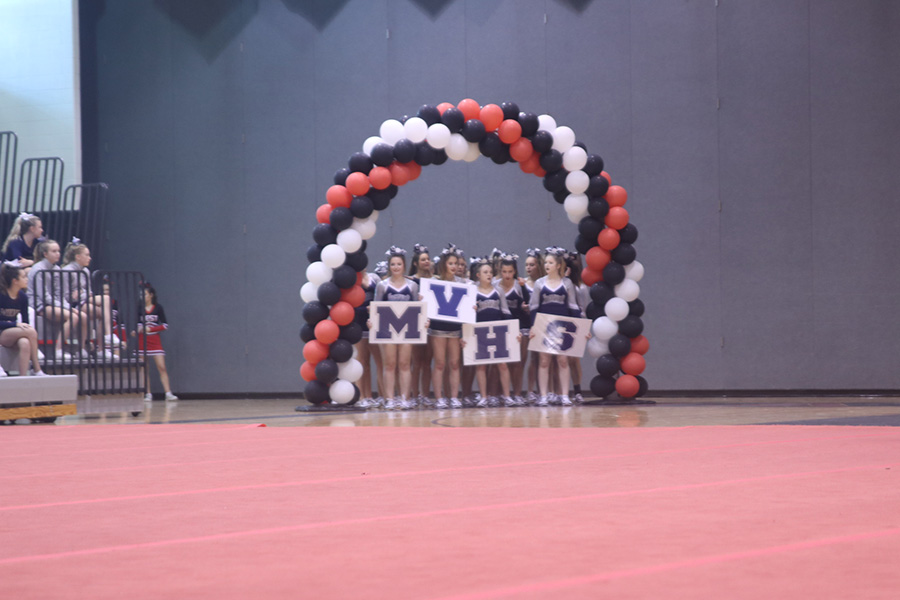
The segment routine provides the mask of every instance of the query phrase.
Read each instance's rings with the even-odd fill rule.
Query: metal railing
[[[0,133],[0,212],[4,213],[12,211],[13,196],[15,189],[15,173],[17,157],[17,137],[15,133],[11,131],[4,131]]]
[[[70,185],[65,189],[61,198],[40,211],[45,237],[57,240],[62,248],[75,236],[88,246],[96,263],[102,261],[108,190],[108,185],[104,183]]]

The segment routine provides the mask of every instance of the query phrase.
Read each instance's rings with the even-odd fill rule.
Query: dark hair
[[[414,253],[412,260],[410,262],[409,275],[414,276],[418,275],[419,267],[419,262],[423,254],[424,255],[430,258],[430,256],[427,248],[425,249]]]
[[[514,270],[514,279],[518,279],[518,274],[517,261],[511,258],[505,258],[500,260],[500,269],[496,272],[499,274],[503,266],[513,266]]]
[[[146,291],[150,293],[152,300],[152,302],[154,305],[158,303],[157,294],[155,288],[148,282],[141,283],[141,288]]]
[[[570,270],[569,278],[571,279],[575,287],[582,285],[581,272],[584,267],[579,254],[575,253],[574,255],[567,256],[566,263]]]
[[[22,269],[13,265],[3,264],[0,268],[0,292],[7,293],[13,282],[19,278]]]

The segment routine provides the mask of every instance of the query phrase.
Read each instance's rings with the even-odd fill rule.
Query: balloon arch
[[[634,242],[639,234],[624,207],[628,197],[624,188],[612,184],[600,155],[589,154],[570,127],[558,126],[552,116],[521,112],[515,102],[481,105],[467,98],[455,106],[449,103],[422,106],[414,117],[382,122],[379,136],[370,137],[334,177],[334,184],[326,191],[326,203],[317,208],[313,244],[308,251],[307,281],[301,289],[304,322],[299,335],[304,343],[301,376],[306,381],[305,396],[314,405],[353,403],[360,393],[354,384],[363,374],[362,364],[353,358],[353,345],[361,339],[362,329],[354,321],[355,308],[364,302],[365,294],[360,284],[367,265],[366,241],[374,235],[379,211],[385,211],[401,186],[419,177],[423,166],[444,164],[448,159],[471,162],[483,155],[498,164],[516,161],[523,172],[540,177],[546,190],[563,206],[570,220],[578,226],[575,249],[586,257],[581,279],[590,287],[591,302],[586,311],[593,324],[587,351],[596,358],[597,374],[590,383],[591,392],[603,399],[616,392],[624,399],[633,399],[646,393],[647,383],[642,376],[649,343],[642,334],[644,305],[638,297],[643,267],[635,258]]]

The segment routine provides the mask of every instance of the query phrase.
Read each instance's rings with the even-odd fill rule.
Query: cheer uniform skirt
[[[162,346],[160,336],[157,334],[145,336],[139,333],[138,337],[137,346],[138,352],[144,352],[144,340],[146,336],[146,355],[150,356],[157,355],[165,356],[165,352]]]

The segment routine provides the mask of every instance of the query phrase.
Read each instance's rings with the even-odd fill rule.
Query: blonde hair
[[[5,253],[10,243],[16,239],[21,238],[32,229],[36,222],[40,222],[40,218],[35,215],[25,214],[20,214],[15,220],[8,236],[0,249],[0,252]]]
[[[74,262],[76,256],[86,250],[87,250],[87,246],[79,241],[72,240],[66,247],[64,252],[63,265],[64,266]]]
[[[55,240],[49,239],[45,239],[38,244],[35,248],[34,253],[34,259],[35,263],[39,262],[44,259],[45,253],[48,247],[54,244],[59,245]]]

